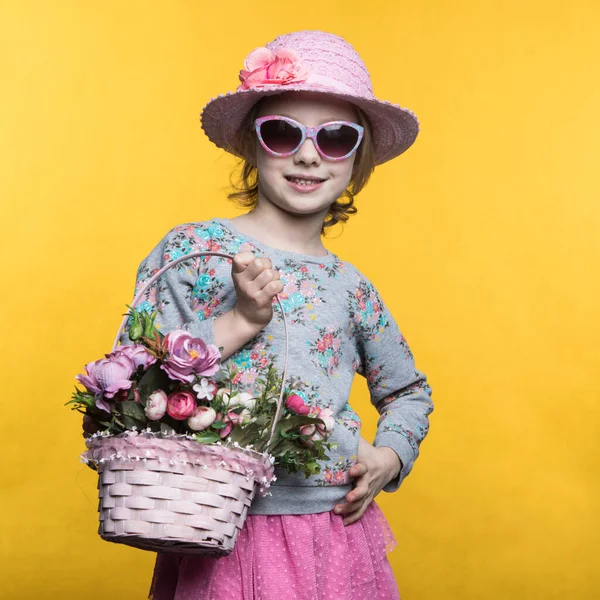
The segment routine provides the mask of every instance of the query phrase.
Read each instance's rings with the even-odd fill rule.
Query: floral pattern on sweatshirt
[[[292,391],[303,399],[305,403],[311,407],[330,408],[329,403],[323,403],[320,387],[309,381],[306,381],[301,377],[297,375],[288,375],[286,383],[286,390]]]
[[[330,264],[319,264],[319,268],[330,278],[335,278],[345,273],[345,266],[343,262],[337,257],[335,257],[335,261]]]
[[[336,423],[345,427],[352,433],[355,434],[359,432],[362,425],[361,420],[359,416],[352,408],[348,402],[346,404],[342,411],[340,411],[336,420]]]
[[[403,389],[393,393],[389,395],[385,398],[385,403],[388,404],[400,398],[410,396],[419,391],[423,392],[429,396],[431,396],[432,391],[431,387],[427,381],[419,381]],[[414,375],[418,377],[421,374],[417,371]]]
[[[389,323],[383,303],[379,295],[371,283],[361,278],[356,288],[348,292],[348,311],[354,331],[358,330],[362,331],[363,336],[374,341],[379,341],[380,337],[384,332]]]
[[[283,290],[279,294],[282,306],[290,325],[299,325],[306,326],[317,318],[315,310],[326,301],[322,297],[324,289],[317,277],[310,273],[306,266],[286,257],[280,266],[273,265],[280,272],[280,279],[284,286]],[[280,312],[279,311],[277,317],[281,321]],[[280,306],[275,304],[277,312]]]
[[[433,407],[428,402],[431,389],[424,381],[415,382],[416,373],[407,367],[413,359],[407,343],[373,285],[351,265],[331,256],[326,259],[304,260],[288,253],[274,251],[271,256],[274,268],[280,271],[284,287],[281,298],[294,348],[285,387],[302,397],[313,413],[327,409],[333,411],[335,422],[332,438],[335,448],[328,452],[330,460],[320,461],[321,473],[309,478],[289,476],[289,481],[298,486],[317,486],[346,485],[351,481],[347,473],[356,460],[356,445],[361,429],[361,419],[347,402],[353,374],[365,375],[375,408],[380,412],[377,435],[386,434],[386,445],[394,444],[405,466],[404,477],[411,468],[420,443],[428,429],[427,416]],[[201,322],[228,310],[236,298],[231,279],[231,259],[203,257],[186,260],[170,271],[177,274],[164,283],[162,278],[146,294],[141,307],[166,309],[163,319],[166,332],[176,327],[185,314],[186,323],[195,314]],[[167,262],[197,251],[210,251],[233,255],[246,250],[264,257],[265,250],[237,235],[223,223],[212,221],[175,226],[139,269],[137,289]],[[225,361],[223,365],[234,364],[241,370],[235,383],[242,390],[255,395],[256,383],[271,362],[282,363],[281,310],[275,301],[273,323]],[[185,295],[189,306],[181,308],[179,300]],[[201,323],[197,330],[206,327],[208,332],[209,323]]]
[[[329,325],[327,327],[316,327],[317,334],[315,338],[307,341],[310,353],[313,357],[313,361],[325,374],[330,376],[335,375],[340,363],[340,359],[342,355],[342,328]]]
[[[347,459],[342,456],[334,463],[327,463],[329,466],[323,469],[319,475],[315,476],[316,478],[315,484],[318,486],[323,486],[346,485],[350,483],[351,479],[349,475],[349,470],[356,462],[357,457],[354,455]]]

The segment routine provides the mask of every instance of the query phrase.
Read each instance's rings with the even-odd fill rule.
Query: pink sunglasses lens
[[[273,152],[280,154],[284,154],[292,152],[298,145],[302,138],[302,133],[300,129],[284,120],[272,119],[262,123],[260,127],[260,134],[265,145]]]
[[[317,135],[317,143],[323,153],[332,158],[340,158],[350,153],[355,147],[359,138],[359,132],[354,128],[348,125],[342,124],[333,124],[320,130]]]

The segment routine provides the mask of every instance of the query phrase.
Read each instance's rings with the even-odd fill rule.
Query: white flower
[[[216,411],[210,407],[202,406],[198,406],[193,414],[187,419],[187,423],[190,428],[195,431],[201,431],[212,425],[216,418]]]
[[[252,410],[255,408],[256,403],[256,399],[249,393],[242,392],[231,396],[229,400],[229,407],[242,406],[247,409]]]
[[[145,408],[145,413],[148,419],[154,421],[160,420],[165,415],[167,404],[167,394],[161,390],[157,390],[148,397]]]
[[[196,393],[198,399],[205,399],[209,401],[213,400],[217,392],[217,386],[214,382],[209,380],[206,378],[202,378],[199,384],[194,385],[193,389]]]

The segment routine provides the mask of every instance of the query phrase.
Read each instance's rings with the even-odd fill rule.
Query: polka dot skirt
[[[158,554],[149,599],[156,600],[399,600],[400,596],[387,555],[395,548],[397,543],[381,509],[372,501],[361,519],[347,526],[343,526],[342,517],[331,512],[302,515],[249,515],[239,535],[232,553],[223,558],[200,557]]]

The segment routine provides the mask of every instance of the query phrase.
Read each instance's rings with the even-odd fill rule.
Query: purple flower
[[[129,379],[135,370],[135,364],[133,360],[125,355],[122,354],[117,356],[111,355],[107,357],[85,365],[86,374],[76,376],[76,379],[85,386],[88,391],[93,392],[96,396],[95,403],[98,408],[105,411],[110,412],[110,407],[104,398],[113,398],[116,393],[120,391],[129,389],[133,382]]]
[[[177,330],[166,335],[167,355],[161,367],[171,378],[186,383],[192,383],[196,375],[203,376],[212,376],[219,370],[220,352],[216,346],[207,344],[199,338],[195,338],[188,332]]]
[[[143,345],[139,344],[133,345],[122,345],[116,348],[110,355],[105,355],[108,357],[113,356],[117,357],[125,355],[135,363],[135,369],[137,369],[141,364],[145,370],[156,362],[156,357],[149,352]]]

